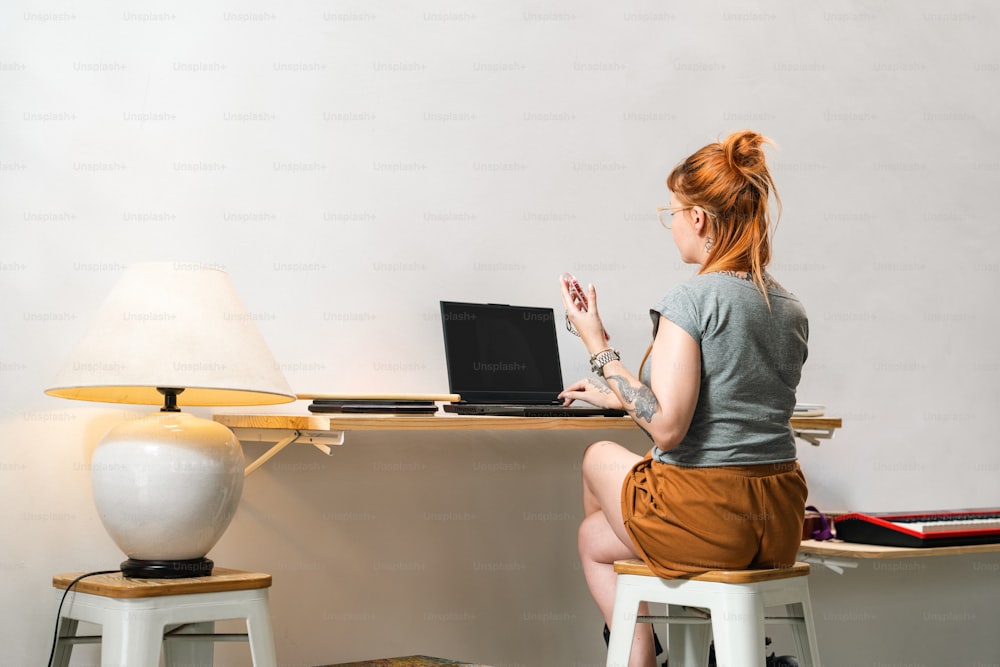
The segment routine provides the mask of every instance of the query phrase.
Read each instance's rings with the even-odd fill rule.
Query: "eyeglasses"
[[[713,219],[717,217],[715,214],[697,205],[676,208],[667,206],[665,207],[656,207],[657,215],[660,223],[665,229],[669,230],[672,228],[664,218],[664,213],[668,211],[671,221],[675,214],[679,212],[696,208],[702,208],[706,215]]]
[[[667,206],[665,207],[656,207],[657,215],[660,223],[665,229],[670,230],[671,226],[664,217],[664,213],[669,213],[669,220],[671,220],[676,213],[694,208],[694,206],[690,206],[677,208]]]

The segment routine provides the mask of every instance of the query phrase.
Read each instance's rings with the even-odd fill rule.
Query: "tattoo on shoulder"
[[[642,384],[635,386],[629,383],[626,378],[617,375],[608,377],[609,381],[614,381],[618,387],[627,409],[630,407],[636,418],[650,422],[658,410],[658,401],[650,388]]]

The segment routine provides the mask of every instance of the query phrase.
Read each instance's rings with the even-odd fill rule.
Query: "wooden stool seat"
[[[801,576],[807,576],[810,572],[810,564],[799,562],[788,568],[771,569],[731,570],[711,570],[703,573],[680,578],[700,581],[731,584],[752,583]],[[627,559],[614,562],[614,569],[617,574],[657,577],[641,559]]]
[[[173,579],[148,579],[126,578],[120,572],[97,575],[83,579],[72,588],[76,592],[121,599],[128,598],[145,598],[196,593],[204,593],[269,588],[272,583],[271,575],[216,567],[211,576]],[[84,572],[54,575],[52,582],[53,587],[64,590]]]
[[[609,643],[607,667],[626,667],[629,660],[635,624],[663,622],[668,624],[667,650],[671,667],[705,667],[708,663],[709,645],[714,635],[717,664],[721,667],[766,667],[764,622],[791,623],[800,667],[820,667],[808,587],[809,564],[797,563],[787,568],[748,570],[717,570],[676,578],[659,578],[639,558],[615,561],[614,570],[617,574],[616,594]],[[666,604],[667,615],[638,615],[639,605],[644,602]],[[766,616],[765,609],[783,606],[784,616]]]
[[[69,664],[73,645],[81,643],[101,643],[101,666],[142,667],[159,664],[161,648],[167,665],[212,664],[214,641],[249,641],[254,667],[275,667],[276,661],[269,609],[268,590],[272,583],[271,575],[216,567],[211,576],[170,579],[141,579],[124,577],[121,572],[92,575],[72,584],[82,573],[56,574],[52,581],[58,600],[65,596],[60,614],[54,664],[65,667]],[[214,622],[231,619],[245,619],[247,634],[214,634]],[[77,637],[76,632],[79,621],[102,625],[102,635],[93,637]]]

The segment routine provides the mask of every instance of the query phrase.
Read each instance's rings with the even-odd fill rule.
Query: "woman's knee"
[[[584,452],[581,465],[583,478],[586,485],[591,488],[611,483],[620,489],[620,483],[631,468],[640,457],[618,444],[610,441],[598,441],[588,446]]]
[[[587,446],[582,457],[582,469],[585,477],[599,474],[602,470],[606,470],[611,461],[622,448],[621,446],[614,442],[605,440],[595,442]]]
[[[609,448],[619,448],[622,446],[612,441],[604,440],[594,442],[587,446],[584,452],[583,457],[584,462],[597,457],[600,457],[607,452]]]

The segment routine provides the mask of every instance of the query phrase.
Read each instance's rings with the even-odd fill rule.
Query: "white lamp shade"
[[[183,389],[176,400],[179,406],[246,405],[278,404],[296,400],[294,395],[257,328],[252,315],[245,308],[224,270],[196,265],[164,262],[133,265],[127,268],[98,313],[97,320],[46,393],[63,398],[116,403],[162,405],[165,397],[156,388]]]

